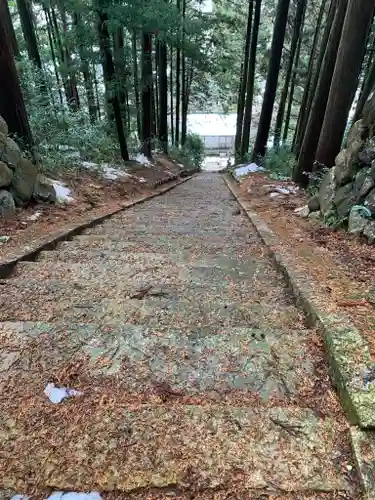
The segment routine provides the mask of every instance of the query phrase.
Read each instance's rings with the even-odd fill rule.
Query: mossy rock
[[[38,172],[38,167],[30,161],[24,158],[22,158],[17,168],[15,169],[12,181],[12,192],[14,193],[17,204],[21,205],[21,202],[26,202],[30,200],[33,194],[37,178]]]

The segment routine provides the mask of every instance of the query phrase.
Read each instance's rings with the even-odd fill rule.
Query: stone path
[[[274,493],[289,498],[321,498],[358,498],[352,473],[346,427],[330,385],[319,335],[305,327],[304,319],[281,280],[274,270],[247,219],[242,216],[219,174],[201,174],[170,192],[124,212],[51,251],[42,253],[37,262],[20,263],[11,279],[1,281],[0,368],[0,487],[18,492],[57,490],[94,490],[114,498],[162,498],[266,498]],[[47,382],[81,391],[57,404],[51,403],[43,392]]]

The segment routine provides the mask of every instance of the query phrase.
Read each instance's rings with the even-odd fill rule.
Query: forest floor
[[[57,204],[33,203],[22,209],[18,209],[16,216],[8,220],[0,220],[0,260],[6,259],[11,253],[20,248],[27,250],[28,246],[32,247],[34,242],[45,235],[60,230],[67,224],[84,222],[87,217],[100,216],[110,211],[121,207],[124,202],[132,199],[141,193],[146,194],[160,183],[165,182],[181,171],[181,167],[171,160],[159,154],[155,159],[152,166],[138,165],[132,165],[125,176],[121,176],[118,169],[109,170],[114,179],[105,178],[100,171],[89,170],[85,168],[72,170],[57,178],[49,176],[63,185],[67,194]],[[5,237],[3,242],[1,237]]]
[[[342,230],[334,230],[323,226],[320,221],[309,218],[302,218],[294,213],[295,209],[306,204],[309,196],[301,191],[271,198],[270,193],[275,185],[286,187],[292,183],[272,180],[260,173],[248,175],[241,184],[241,192],[250,202],[255,211],[260,215],[279,238],[284,249],[296,257],[295,264],[312,278],[311,283],[330,311],[344,311],[351,321],[367,338],[374,361],[375,359],[375,246],[368,245]]]
[[[31,500],[46,498],[53,491],[99,491],[104,499],[254,500],[263,498],[316,499],[360,498],[358,479],[350,446],[349,427],[331,383],[321,337],[315,329],[308,327],[281,275],[275,269],[261,241],[219,175],[202,173],[162,195],[125,210],[51,250],[42,252],[35,262],[19,262],[10,278],[1,280],[0,371],[0,433],[0,487],[30,495]]]

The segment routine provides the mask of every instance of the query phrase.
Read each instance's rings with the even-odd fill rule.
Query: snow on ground
[[[219,171],[227,167],[228,161],[232,159],[231,158],[228,154],[224,156],[206,156],[202,167],[202,170],[207,171]]]
[[[48,496],[46,500],[102,500],[101,495],[97,492],[69,492],[57,491]],[[17,494],[10,499],[13,500],[29,500],[29,497],[27,495]]]
[[[73,389],[69,389],[64,387],[57,387],[52,383],[48,383],[44,390],[44,394],[47,396],[52,403],[56,404],[60,403],[63,399],[74,396],[80,396],[84,393]]]
[[[253,173],[260,172],[264,170],[263,167],[259,166],[258,165],[254,163],[250,163],[250,164],[238,166],[234,171],[234,175],[237,180],[241,177],[249,173]]]
[[[73,197],[71,195],[71,190],[67,187],[61,182],[59,181],[54,180],[52,181],[51,181],[56,193],[56,196],[58,203],[68,203],[73,201]]]
[[[143,165],[148,166],[152,165],[152,164],[144,154],[139,153],[134,159],[138,162],[142,164]]]

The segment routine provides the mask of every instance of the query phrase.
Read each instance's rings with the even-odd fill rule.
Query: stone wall
[[[340,151],[335,160],[335,165],[325,175],[320,186],[319,194],[314,198],[316,210],[320,210],[323,218],[333,217],[340,221],[347,222],[348,231],[354,234],[363,234],[371,245],[375,243],[375,93],[373,92],[365,105],[362,119],[353,124],[348,134],[345,148]],[[311,199],[309,206],[314,203]]]
[[[38,167],[23,155],[15,141],[8,136],[8,127],[4,120],[0,115],[0,217],[7,218],[11,217],[15,212],[17,207],[22,207],[29,203],[31,200],[56,202],[56,194],[54,189],[50,182],[38,171]]]

